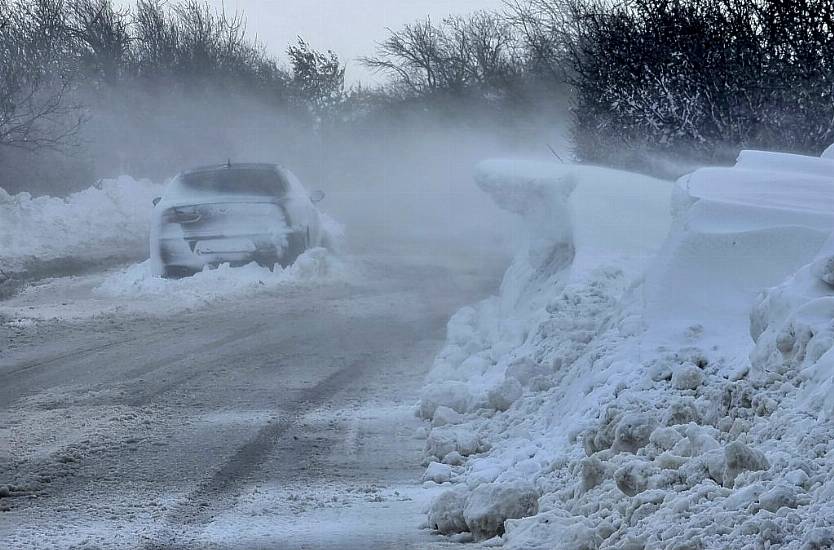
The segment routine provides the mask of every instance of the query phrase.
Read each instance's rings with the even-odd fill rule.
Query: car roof
[[[271,163],[233,163],[229,162],[220,164],[202,166],[183,171],[180,175],[186,175],[198,173],[220,171],[226,169],[270,170],[274,170],[282,174],[286,174],[286,169],[279,165]]]

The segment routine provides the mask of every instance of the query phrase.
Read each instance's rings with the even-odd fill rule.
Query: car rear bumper
[[[268,234],[220,235],[205,235],[198,237],[180,237],[158,238],[155,246],[158,257],[158,275],[169,276],[187,276],[208,267],[216,266],[226,263],[236,266],[245,265],[252,262],[271,268],[277,263],[284,267],[292,263],[306,248],[306,235],[302,232],[294,232],[286,235],[286,243],[276,243],[274,237]]]

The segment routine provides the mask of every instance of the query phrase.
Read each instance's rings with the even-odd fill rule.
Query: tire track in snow
[[[26,493],[33,494],[39,493],[47,487],[36,480],[48,471],[51,480],[48,485],[51,494],[59,494],[79,487],[65,481],[60,488],[55,485],[54,480],[73,477],[77,469],[83,466],[82,461],[87,462],[95,460],[98,453],[89,454],[84,446],[79,448],[79,441],[72,441],[36,461],[30,461],[16,465],[17,474],[11,478],[18,484],[28,487],[36,487]],[[131,372],[132,375],[146,375],[162,368],[173,366],[192,357],[215,352],[236,342],[259,336],[269,330],[268,326],[260,325],[235,332],[210,344],[204,344],[158,360],[145,364]],[[142,383],[144,387],[125,401],[118,399],[115,404],[125,404],[131,407],[138,408],[148,405],[155,399],[183,384],[204,374],[199,367],[165,378],[162,382],[155,384]],[[130,436],[118,432],[105,439],[96,440],[99,449],[121,448],[118,442]],[[81,353],[82,358],[104,349],[138,340],[132,339],[109,343],[95,348],[89,348],[88,353]],[[40,364],[49,364],[75,354],[65,354],[64,356],[50,359]],[[84,457],[66,461],[66,456]],[[56,471],[56,464],[61,464],[61,468]],[[7,474],[2,469],[0,474]]]
[[[314,386],[304,390],[281,411],[282,420],[276,415],[263,426],[252,439],[242,446],[208,478],[174,506],[165,518],[165,527],[141,548],[149,550],[167,550],[193,548],[193,540],[183,538],[184,527],[207,522],[219,512],[230,509],[237,497],[232,492],[267,459],[283,436],[296,427],[304,414],[320,406],[345,387],[363,376],[371,362],[370,354],[366,354],[324,378]]]
[[[130,372],[135,376],[144,376],[157,370],[171,366],[196,356],[210,354],[237,342],[259,336],[270,330],[266,324],[237,331],[224,338],[208,344],[203,343],[196,349],[189,349],[173,356],[148,363]],[[206,373],[199,369],[192,369],[191,371],[180,373],[175,376],[169,377],[155,385],[146,383],[144,388],[127,401],[128,406],[139,407],[177,387]]]
[[[5,382],[14,377],[25,372],[42,367],[48,367],[59,361],[70,359],[76,360],[95,353],[120,345],[136,341],[139,339],[134,337],[109,342],[95,346],[75,350],[68,352],[57,354],[45,359],[24,362],[18,365],[14,365],[8,370],[0,373],[0,381]]]
[[[151,334],[145,334],[140,337],[131,337],[52,356],[42,360],[29,361],[0,374],[0,407],[6,407],[13,401],[28,394],[20,386],[24,382],[19,379],[20,374],[27,374],[41,368],[53,366],[62,361],[69,362],[60,368],[68,368],[70,364],[83,362],[102,352],[138,343],[143,342],[148,345],[148,335],[153,343],[158,343],[155,337],[160,337],[158,341],[164,341],[170,338],[168,330],[160,330]],[[269,329],[265,324],[240,330],[213,342],[200,341],[184,350],[158,358],[131,369],[123,374],[125,378],[134,378],[146,375],[157,370],[174,365],[197,355],[216,351],[234,342],[261,335]],[[192,372],[186,375],[179,375],[158,387],[142,391],[125,403],[131,406],[139,406],[151,399],[197,376],[199,372]]]

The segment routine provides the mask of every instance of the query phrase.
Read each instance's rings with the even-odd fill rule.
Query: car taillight
[[[163,215],[163,221],[170,223],[192,223],[200,220],[201,216],[196,207],[178,207],[174,208],[171,208],[165,211]]]

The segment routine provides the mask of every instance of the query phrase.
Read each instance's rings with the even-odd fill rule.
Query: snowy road
[[[413,406],[425,373],[444,338],[446,321],[456,308],[496,290],[501,263],[431,260],[381,255],[354,260],[363,276],[313,287],[265,287],[262,292],[167,314],[103,309],[95,316],[70,320],[8,321],[10,306],[37,316],[38,310],[86,309],[85,299],[99,308],[102,304],[87,292],[97,281],[95,276],[49,282],[40,293],[3,303],[7,322],[0,326],[0,464],[0,492],[9,483],[9,495],[0,499],[0,538],[4,547],[245,548],[427,548],[443,543],[419,527],[423,505],[431,494],[419,486],[422,439],[417,438]]]

